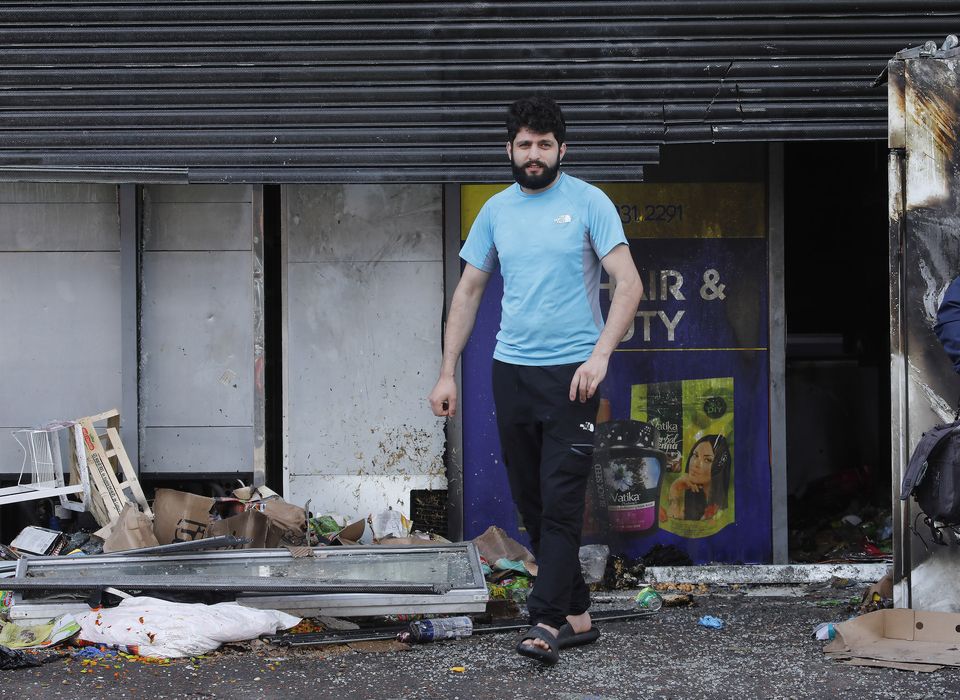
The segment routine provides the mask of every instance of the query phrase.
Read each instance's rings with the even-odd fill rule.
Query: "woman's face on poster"
[[[710,483],[712,474],[712,469],[715,457],[714,449],[709,441],[704,441],[696,446],[691,457],[688,472],[689,479],[693,484],[705,485]]]

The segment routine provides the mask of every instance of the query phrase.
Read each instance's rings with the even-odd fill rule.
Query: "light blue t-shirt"
[[[479,213],[459,254],[466,262],[486,272],[493,272],[499,264],[504,281],[501,323],[493,358],[511,364],[543,366],[582,362],[589,358],[604,326],[599,305],[600,260],[618,245],[627,243],[617,210],[608,197],[596,187],[562,172],[560,178],[549,190],[535,194],[525,194],[516,183],[488,200]]]

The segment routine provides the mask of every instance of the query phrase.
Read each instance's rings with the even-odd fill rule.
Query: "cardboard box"
[[[214,499],[185,492],[169,489],[157,489],[153,510],[155,515],[154,530],[157,540],[161,545],[176,542],[190,541],[204,538],[210,525],[210,511],[214,503]]]
[[[231,517],[212,523],[207,530],[206,537],[214,537],[222,535],[230,535],[252,539],[250,543],[244,545],[239,548],[272,548],[278,546],[283,532],[265,515],[257,510],[253,509]]]
[[[885,609],[875,611],[836,625],[836,638],[824,646],[824,653],[837,659],[910,670],[932,670],[945,665],[960,666],[960,614],[899,609]]]

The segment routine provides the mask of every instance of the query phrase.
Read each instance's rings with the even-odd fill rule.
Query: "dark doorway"
[[[784,157],[785,295],[787,325],[786,366],[788,507],[791,561],[814,561],[876,559],[889,550],[891,497],[889,378],[889,333],[886,144],[871,142],[786,143]]]
[[[282,205],[280,185],[263,185],[264,275],[264,337],[265,441],[266,485],[280,494],[283,490],[283,370],[282,315],[283,273],[281,239]]]

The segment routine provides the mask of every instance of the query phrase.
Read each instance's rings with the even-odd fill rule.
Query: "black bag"
[[[911,457],[902,484],[900,499],[906,501],[912,494],[925,515],[924,523],[930,528],[935,541],[944,545],[942,527],[953,528],[960,525],[960,419],[951,423],[937,426],[924,434]]]

